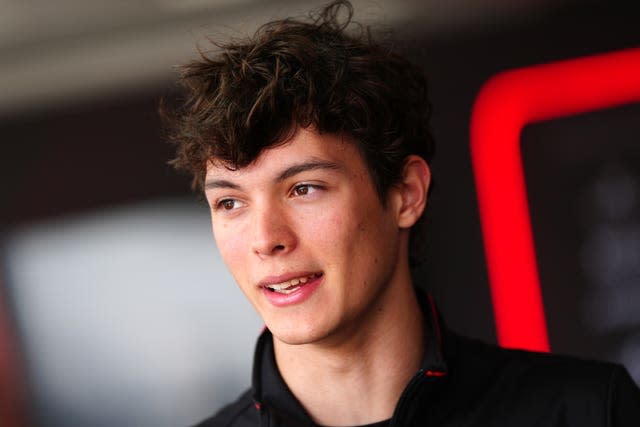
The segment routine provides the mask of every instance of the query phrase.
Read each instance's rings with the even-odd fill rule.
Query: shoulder
[[[583,425],[597,425],[630,426],[640,422],[640,390],[621,365],[552,354],[506,349],[453,335],[450,340],[452,355],[455,361],[451,374],[452,384],[468,405],[488,411],[497,411],[507,418],[512,416],[515,423],[522,414],[552,424],[559,418],[571,422],[567,425],[581,425],[576,420],[584,421]]]
[[[528,380],[533,383],[540,382],[544,385],[550,385],[554,383],[569,384],[576,384],[580,386],[596,385],[607,385],[627,371],[623,367],[612,363],[554,354],[503,348],[472,339],[457,336],[453,336],[451,343],[454,347],[455,356],[458,366],[465,370],[477,370],[481,368],[495,379],[500,377],[517,378],[520,382]]]
[[[259,412],[255,410],[250,390],[245,391],[236,401],[224,407],[214,415],[193,427],[234,427],[259,426]]]

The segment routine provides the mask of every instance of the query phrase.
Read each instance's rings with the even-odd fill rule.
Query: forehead
[[[214,179],[276,174],[297,164],[335,164],[334,169],[355,172],[365,167],[362,157],[354,142],[344,136],[335,134],[321,134],[312,129],[300,128],[287,142],[266,149],[249,165],[239,168],[231,168],[228,163],[214,159],[207,164],[206,181]]]

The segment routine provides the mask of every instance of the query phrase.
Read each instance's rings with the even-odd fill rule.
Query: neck
[[[363,425],[391,418],[397,403],[406,385],[419,368],[425,348],[422,314],[410,281],[390,286],[375,302],[375,310],[370,310],[371,318],[360,321],[351,332],[347,331],[340,337],[330,337],[322,342],[300,345],[289,345],[274,338],[276,360],[282,376],[293,393],[317,424],[332,426]]]

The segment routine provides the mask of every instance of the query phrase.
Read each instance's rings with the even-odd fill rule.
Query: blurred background
[[[174,95],[175,66],[196,55],[195,45],[207,47],[206,37],[243,36],[267,20],[305,13],[325,2],[282,0],[208,0],[84,1],[0,0],[0,134],[3,157],[0,238],[0,425],[14,427],[187,426],[209,415],[249,384],[253,345],[262,325],[223,267],[210,233],[206,205],[189,190],[189,179],[174,172],[166,165],[172,151],[162,139],[157,111],[158,99]],[[430,201],[425,265],[418,271],[420,286],[434,293],[451,329],[492,342],[496,339],[469,153],[469,116],[477,91],[490,76],[502,70],[640,46],[639,16],[631,1],[509,0],[369,0],[354,1],[356,19],[382,31],[393,30],[406,53],[423,66],[430,82],[437,153],[434,163],[435,187]],[[526,126],[522,135],[522,150],[546,314],[553,352],[622,362],[640,382],[640,103]]]

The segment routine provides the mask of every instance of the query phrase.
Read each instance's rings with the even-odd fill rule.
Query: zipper
[[[406,427],[401,424],[402,420],[402,416],[406,416],[406,407],[408,406],[412,399],[416,398],[416,392],[419,387],[421,387],[426,380],[424,370],[420,369],[417,374],[413,376],[403,392],[399,400],[389,425],[389,427]]]
[[[263,408],[261,408],[259,412],[260,416],[260,427],[269,427],[271,423],[270,422],[270,417],[268,411]]]

